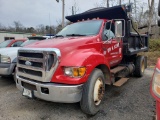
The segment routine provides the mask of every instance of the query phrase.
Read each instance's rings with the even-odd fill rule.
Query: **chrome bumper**
[[[13,75],[11,74],[15,71],[13,71],[16,65],[15,63],[8,64],[0,63],[0,75],[3,76],[3,75],[6,76]]]
[[[43,83],[35,82],[24,79],[21,78],[17,76],[17,78],[16,85],[18,89],[22,92],[24,88],[22,84],[22,82],[27,83],[31,85],[34,85],[36,88],[36,90],[33,90],[33,93],[35,97],[48,101],[54,102],[69,103],[75,103],[80,101],[82,96],[82,92],[83,84],[79,85],[66,85],[62,84],[48,83]],[[43,94],[42,88],[47,88],[49,92],[48,94],[44,93]]]

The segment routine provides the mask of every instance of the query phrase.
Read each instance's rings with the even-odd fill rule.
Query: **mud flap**
[[[147,56],[144,56],[145,62],[145,68],[147,68]]]

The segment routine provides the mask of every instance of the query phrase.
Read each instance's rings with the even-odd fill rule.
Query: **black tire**
[[[94,115],[100,110],[100,106],[103,100],[105,89],[104,75],[103,75],[102,71],[98,69],[94,69],[90,76],[89,76],[88,80],[84,85],[82,96],[82,98],[80,102],[80,105],[83,112],[90,115]],[[99,100],[97,102],[93,99],[97,98],[94,96],[97,96]],[[98,94],[94,95],[95,94],[95,90]],[[98,87],[94,86],[96,85],[100,86]],[[97,88],[99,89],[94,89]]]
[[[135,63],[135,70],[134,75],[137,77],[142,77],[144,75],[145,67],[145,60],[144,56],[137,56]]]

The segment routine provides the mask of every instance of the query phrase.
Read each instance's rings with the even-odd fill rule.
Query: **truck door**
[[[113,22],[111,21],[107,21],[109,22],[106,22],[102,35],[103,41],[103,54],[105,55],[106,59],[109,63],[111,67],[112,67],[120,63],[122,59],[122,45],[121,38],[120,40],[116,40],[120,38],[117,38],[116,39],[114,32],[115,34],[115,27]]]

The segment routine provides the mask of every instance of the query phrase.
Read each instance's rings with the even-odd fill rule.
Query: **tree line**
[[[146,0],[145,2],[141,0],[142,1],[138,0],[122,0],[124,1],[120,0],[102,0],[100,1],[96,3],[95,2],[95,7],[110,7],[123,4],[128,3],[128,4],[132,4],[132,16],[133,20],[137,22],[138,24],[138,26],[146,26],[148,27],[148,31],[150,34],[151,30],[151,26],[153,25],[156,25],[157,24],[158,16],[158,3],[155,2],[155,0]]]
[[[150,34],[151,30],[151,26],[157,24],[158,17],[157,12],[158,9],[157,8],[158,6],[156,2],[155,4],[155,0],[148,0],[144,2],[143,1],[135,0],[100,0],[99,2],[95,3],[93,3],[96,8],[99,7],[110,7],[127,3],[132,4],[133,7],[132,14],[131,14],[134,21],[137,21],[138,26],[147,26],[148,31]],[[62,29],[62,28],[61,21],[60,23],[59,21],[57,26],[53,26],[45,25],[41,24],[35,27],[24,27],[22,23],[18,21],[14,21],[12,26],[7,26],[7,27],[0,24],[0,31],[18,32],[32,33],[41,34],[55,34]],[[75,0],[73,6],[72,4],[72,9],[71,14],[75,14],[80,12],[79,5],[78,5]],[[66,24],[67,26],[67,23]]]
[[[41,35],[49,34],[53,34],[53,35],[60,31],[62,28],[62,26],[60,24],[56,26],[51,25],[53,26],[45,25],[41,24],[36,26],[37,27],[26,27],[19,21],[14,21],[12,26],[5,26],[0,23],[0,31],[16,32],[30,33],[43,34]]]

